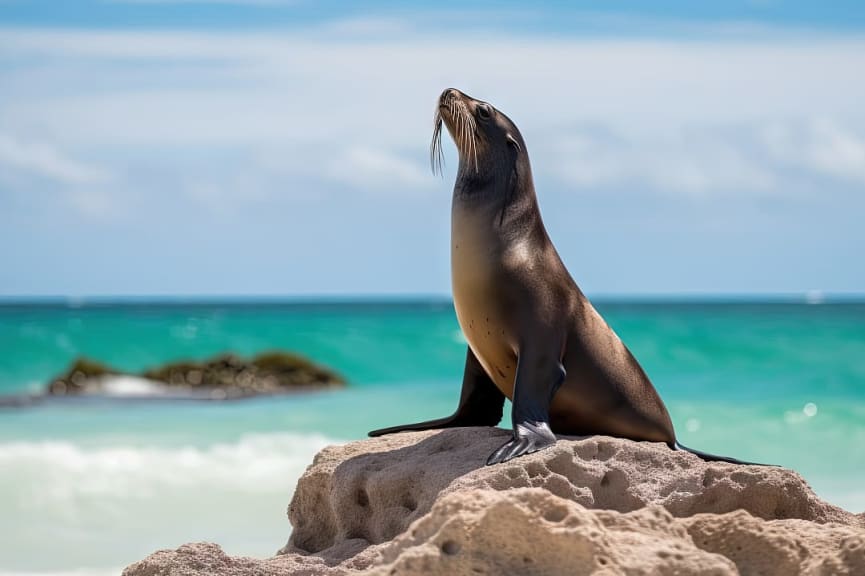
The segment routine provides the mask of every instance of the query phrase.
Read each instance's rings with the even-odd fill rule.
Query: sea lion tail
[[[741,465],[774,466],[776,465],[751,462],[739,460],[735,458],[711,454],[684,446],[678,442],[675,442],[669,445],[674,450],[682,450],[693,454],[705,461],[718,461]]]

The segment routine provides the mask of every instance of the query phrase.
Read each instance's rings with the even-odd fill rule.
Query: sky
[[[428,152],[436,98],[451,86],[492,104],[516,122],[526,141],[545,224],[567,267],[585,292],[595,295],[699,295],[865,293],[865,4],[858,2],[796,2],[765,0],[714,2],[346,2],[299,0],[0,0],[0,296],[276,296],[449,295],[450,198],[456,165],[454,146],[446,141],[446,168],[441,178],[430,171]]]

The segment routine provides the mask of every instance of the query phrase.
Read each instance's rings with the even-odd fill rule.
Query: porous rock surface
[[[286,546],[273,558],[262,560],[226,556],[216,544],[187,544],[173,551],[160,551],[126,569],[125,576],[273,575],[419,574],[865,574],[865,518],[819,500],[799,475],[783,468],[707,463],[688,453],[671,451],[666,445],[602,437],[562,439],[553,447],[500,465],[484,467],[485,457],[507,439],[508,431],[490,428],[466,428],[394,435],[327,448],[320,452],[298,483],[288,514],[294,529]]]

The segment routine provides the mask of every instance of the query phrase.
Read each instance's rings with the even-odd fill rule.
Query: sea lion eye
[[[490,118],[491,114],[488,106],[486,104],[478,106],[477,111],[478,115],[481,119],[486,120]]]

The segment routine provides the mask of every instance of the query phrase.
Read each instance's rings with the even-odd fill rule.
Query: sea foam
[[[118,576],[124,568],[122,565],[117,567],[92,569],[85,568],[72,570],[48,571],[4,571],[0,570],[0,576]]]
[[[160,396],[166,395],[166,387],[159,382],[136,376],[130,375],[112,375],[101,378],[101,385],[102,393],[109,396],[126,397],[137,397]]]
[[[280,546],[291,530],[284,513],[298,478],[319,450],[334,441],[317,434],[272,433],[244,435],[234,442],[218,443],[206,446],[110,444],[89,445],[62,440],[2,443],[0,449],[0,512],[8,528],[0,542],[0,574],[30,573],[95,574],[137,560],[155,547],[173,547],[190,540],[218,540],[234,553],[268,557]],[[44,554],[46,540],[50,543],[51,555]]]

